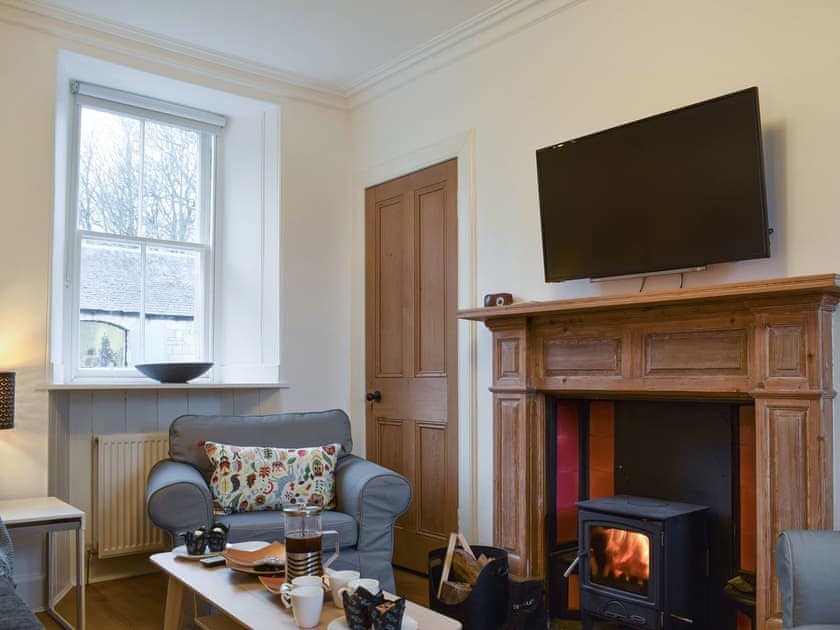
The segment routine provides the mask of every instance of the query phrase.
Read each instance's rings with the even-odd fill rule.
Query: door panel
[[[448,535],[446,514],[440,508],[438,492],[446,486],[446,429],[444,425],[432,425],[416,424],[417,447],[415,451],[416,457],[416,485],[418,489],[418,518],[418,531],[433,536],[443,537]]]
[[[418,307],[417,320],[418,329],[416,353],[417,359],[416,376],[446,376],[446,317],[447,313],[446,278],[446,252],[444,247],[446,233],[445,196],[443,186],[417,193],[415,201],[417,212],[416,267],[417,271],[416,302]]]
[[[376,207],[376,214],[379,249],[376,273],[378,277],[378,331],[377,376],[382,377],[403,375],[403,306],[404,278],[403,217],[405,210],[402,197],[398,197]]]
[[[414,499],[407,513],[398,520],[395,532],[394,564],[426,573],[428,550],[446,545],[449,532],[457,530],[457,393],[456,312],[457,290],[457,165],[454,159],[366,190],[366,376],[368,392],[380,391],[382,400],[369,402],[367,414],[367,457],[406,476],[413,487]]]

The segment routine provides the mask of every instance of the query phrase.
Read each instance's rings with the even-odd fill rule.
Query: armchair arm
[[[784,628],[791,628],[813,625],[823,628],[822,624],[837,624],[840,619],[840,580],[836,568],[840,559],[840,531],[785,531],[779,537],[776,548],[776,558],[779,582],[782,597]]]
[[[147,510],[149,517],[154,524],[174,537],[179,533],[186,530],[210,526],[213,520],[213,504],[208,485],[199,471],[191,465],[167,459],[157,463],[149,473],[147,485]]]
[[[357,547],[359,551],[380,551],[390,556],[393,546],[393,527],[396,519],[408,509],[412,499],[412,490],[406,478],[393,471],[353,455],[348,455],[339,460],[336,469],[336,492],[339,511],[349,514],[355,518],[359,527],[358,542]]]

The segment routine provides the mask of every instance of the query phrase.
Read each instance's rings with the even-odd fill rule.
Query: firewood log
[[[454,532],[450,534],[447,550],[444,559],[444,563],[437,591],[437,598],[441,600],[443,585],[448,581],[454,551],[457,541],[457,534]]]
[[[464,582],[474,586],[481,572],[482,567],[476,559],[463,549],[456,549],[453,556],[452,565],[454,576],[457,581]]]
[[[448,605],[456,605],[466,600],[470,595],[472,588],[470,585],[462,582],[452,582],[448,581],[442,583],[441,593],[439,597],[440,601]]]

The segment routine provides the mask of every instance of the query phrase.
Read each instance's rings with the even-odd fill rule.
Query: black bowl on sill
[[[179,363],[154,363],[136,364],[135,368],[146,376],[162,383],[185,383],[204,374],[213,366],[213,362],[183,362]]]

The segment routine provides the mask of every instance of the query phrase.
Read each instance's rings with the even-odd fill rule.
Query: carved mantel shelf
[[[633,294],[526,303],[460,311],[460,318],[484,322],[493,333],[494,461],[494,542],[509,551],[512,570],[520,575],[545,576],[547,553],[544,524],[548,502],[545,458],[546,396],[675,398],[750,400],[755,402],[757,453],[758,627],[781,628],[781,604],[776,583],[773,549],[776,537],[783,529],[830,529],[833,509],[832,406],[835,395],[832,370],[832,316],[840,296],[840,277],[828,274]]]
[[[657,290],[638,293],[601,296],[549,301],[536,301],[515,303],[507,306],[466,309],[459,310],[459,318],[483,322],[513,317],[530,316],[549,314],[599,311],[632,307],[651,307],[700,302],[770,298],[781,296],[788,300],[795,295],[824,294],[840,298],[840,275],[834,274],[814,275],[715,285],[692,288]]]

